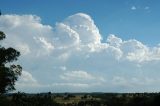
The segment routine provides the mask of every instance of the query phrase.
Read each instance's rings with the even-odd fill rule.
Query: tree
[[[22,71],[22,67],[20,65],[16,65],[12,64],[11,63],[17,60],[17,59],[20,55],[20,52],[19,52],[13,48],[9,47],[11,48],[5,48],[0,45],[0,94],[2,94],[10,91],[15,90],[14,84],[15,86],[15,80],[16,82],[19,76],[20,76]],[[1,30],[0,33],[0,41],[4,39],[6,36]]]

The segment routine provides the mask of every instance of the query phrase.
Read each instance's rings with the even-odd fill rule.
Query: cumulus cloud
[[[141,88],[146,88],[150,86],[153,86],[150,90],[155,90],[154,87],[157,89],[160,88],[160,86],[157,87],[156,85],[160,72],[159,73],[160,65],[159,67],[160,59],[160,46],[150,47],[135,39],[124,40],[113,34],[108,35],[105,42],[101,42],[102,36],[99,31],[93,20],[89,15],[82,13],[78,13],[68,17],[61,22],[57,22],[54,27],[49,25],[45,25],[41,23],[41,18],[37,16],[33,15],[4,15],[0,16],[0,29],[6,33],[7,37],[1,44],[7,47],[11,46],[17,49],[21,52],[21,56],[19,60],[19,64],[21,64],[24,70],[29,70],[22,73],[22,77],[17,84],[18,90],[25,90],[29,91],[29,88],[26,89],[25,86],[32,85],[37,85],[35,90],[42,89],[39,91],[47,91],[53,89],[59,90],[63,91],[63,88],[67,86],[69,91],[76,90],[80,90],[76,86],[83,88],[83,91],[121,91],[121,87],[129,91],[137,91]],[[131,85],[134,86],[134,90],[131,90]],[[143,82],[147,83],[146,86]]]
[[[67,47],[75,45],[79,43],[80,42],[79,35],[78,33],[71,28],[69,28],[71,27],[63,23],[57,23],[55,29],[55,33],[54,34],[55,36],[54,41],[56,45],[56,46],[60,47],[58,46],[63,47]]]
[[[23,69],[22,74],[19,79],[17,83],[16,81],[16,85],[18,88],[25,87],[34,87],[38,85],[38,83],[36,79],[32,76],[33,75],[28,72],[29,71],[24,71]]]
[[[48,25],[43,25],[42,26],[40,17],[32,15],[2,15],[0,18],[0,29],[5,32],[6,36],[7,34],[7,39],[5,40],[4,45],[7,46],[11,45],[21,51],[21,53],[27,54],[31,52],[32,52],[32,56],[34,53],[34,57],[36,54],[37,56],[43,54],[43,51],[45,51],[49,49],[53,49],[53,46],[51,42],[50,44],[49,36],[51,35],[52,31],[52,27]],[[45,38],[42,37],[45,36]],[[38,39],[39,41],[39,42],[37,41]]]
[[[112,35],[109,35],[107,39],[107,44],[108,42],[110,46],[116,47],[120,47],[121,43],[122,43],[122,39],[115,36],[116,35],[110,34]]]
[[[84,82],[89,81],[95,81],[93,82],[97,81],[99,82],[100,81],[105,81],[103,77],[98,77],[94,75],[92,75],[85,71],[70,71],[66,72],[61,75],[60,76],[61,79],[69,81],[86,81]]]
[[[82,88],[86,87],[84,88],[89,87],[89,85],[84,83],[85,84],[81,83],[53,83],[52,86],[58,86],[65,87],[70,86],[68,87],[73,87],[80,88],[78,87]]]
[[[90,80],[94,78],[93,76],[88,73],[84,71],[72,71],[70,72],[71,71],[67,72],[60,76],[60,78],[61,78],[65,80]]]
[[[21,53],[22,55],[26,55],[30,53],[30,49],[28,45],[26,43],[23,43],[15,45],[18,50],[22,52]]]
[[[97,44],[101,42],[101,38],[102,39],[98,29],[94,23],[94,22],[90,16],[82,13],[77,13],[77,14],[70,16],[64,20],[64,22],[67,26],[68,25],[75,31],[79,34],[80,42],[83,44],[87,44],[92,43]]]

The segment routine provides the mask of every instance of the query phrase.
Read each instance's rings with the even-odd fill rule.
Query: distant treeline
[[[8,94],[0,95],[0,106],[160,106],[160,93],[55,93],[47,92],[49,93],[30,94],[23,93],[17,92],[19,93]]]

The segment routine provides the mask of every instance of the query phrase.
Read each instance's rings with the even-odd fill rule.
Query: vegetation
[[[19,65],[13,65],[15,64],[10,65],[7,63],[10,63],[18,59],[16,58],[19,57],[20,53],[21,52],[19,52],[13,48],[9,47],[11,48],[5,48],[0,45],[0,95],[2,95],[2,94],[10,91],[15,90],[14,84],[15,86],[15,81],[17,81],[19,75],[21,75],[22,67]],[[1,30],[0,32],[0,41],[2,40],[6,37],[4,33]]]
[[[3,95],[0,97],[0,106],[160,106],[160,93],[119,93],[85,93],[87,94],[83,93],[50,93],[32,94],[27,94],[18,92],[18,93],[9,94]]]

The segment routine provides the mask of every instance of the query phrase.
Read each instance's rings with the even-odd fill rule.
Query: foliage
[[[15,86],[15,81],[17,81],[18,77],[19,76],[21,75],[22,67],[19,65],[10,64],[12,65],[8,64],[15,61],[16,61],[19,56],[20,56],[20,52],[19,52],[13,48],[9,47],[11,48],[7,48],[3,47],[0,44],[0,94],[2,94],[10,91],[15,90],[14,84]],[[0,32],[0,40],[2,40],[6,37],[5,35],[1,30]]]

